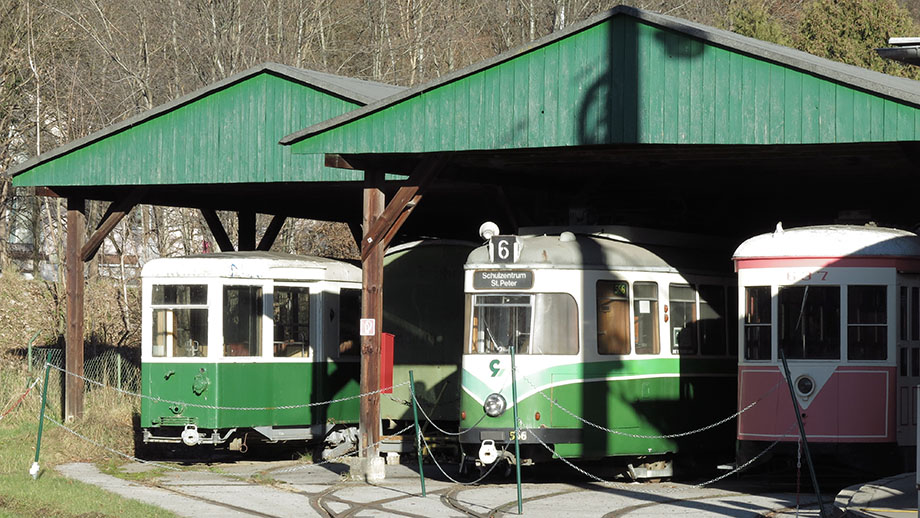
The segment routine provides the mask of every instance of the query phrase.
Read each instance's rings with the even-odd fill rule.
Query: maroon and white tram
[[[838,466],[883,472],[901,468],[903,461],[914,458],[898,447],[916,447],[916,391],[912,388],[920,382],[920,237],[911,232],[874,226],[831,225],[784,229],[778,224],[776,231],[750,238],[739,246],[733,256],[739,282],[740,339],[738,404],[741,409],[758,400],[755,406],[738,417],[738,463],[746,462],[777,441],[784,442],[770,454],[795,455],[799,438],[793,407],[778,350],[784,351],[809,444],[816,462],[831,462]]]

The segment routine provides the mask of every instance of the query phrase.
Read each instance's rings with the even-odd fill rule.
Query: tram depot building
[[[425,235],[478,241],[479,224],[493,220],[505,234],[516,234],[519,228],[623,225],[717,237],[725,245],[709,251],[722,256],[729,273],[733,247],[749,237],[772,230],[780,220],[786,228],[845,221],[852,216],[910,230],[919,219],[914,199],[920,185],[920,84],[668,16],[622,6],[556,33],[420,86],[404,88],[269,64],[248,70],[30,160],[13,170],[14,185],[42,187],[45,194],[68,199],[68,370],[82,372],[82,269],[73,266],[92,258],[107,233],[138,203],[201,209],[221,250],[268,250],[287,217],[347,222],[361,243],[366,285],[378,282],[382,248]],[[109,211],[86,240],[84,200],[112,201]],[[78,382],[68,382],[65,414],[79,416],[83,411]],[[229,236],[214,211],[237,212],[239,235]],[[256,213],[275,216],[265,235],[256,236]],[[380,307],[365,308],[364,318],[378,318]]]

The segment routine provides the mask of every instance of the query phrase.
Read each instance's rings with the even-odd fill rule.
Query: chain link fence
[[[141,373],[139,349],[124,347],[118,348],[114,347],[100,348],[96,347],[96,355],[84,359],[84,377],[104,386],[109,386],[128,392],[139,392],[141,385]],[[63,348],[58,347],[34,347],[28,360],[31,370],[41,370],[46,361],[60,369],[65,369]],[[99,386],[91,384],[85,384],[87,392]]]

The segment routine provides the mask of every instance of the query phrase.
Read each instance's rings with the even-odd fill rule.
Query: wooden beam
[[[369,241],[365,238],[362,243],[362,320],[368,319],[374,322],[374,331],[372,335],[361,335],[361,367],[360,390],[363,395],[379,390],[380,336],[382,323],[383,257],[384,250],[383,243],[375,240]],[[379,393],[361,398],[359,422],[362,452],[369,458],[376,458],[378,454],[378,443],[380,439],[380,422]],[[384,211],[384,195],[381,188],[384,180],[383,172],[366,172],[364,195],[363,224],[366,234]]]
[[[208,226],[221,252],[234,251],[234,247],[215,210],[202,208],[200,211]]]
[[[348,169],[352,170],[356,169],[353,165],[349,163],[342,155],[329,153],[324,155],[324,166],[332,168]]]
[[[411,212],[420,200],[425,189],[434,179],[447,163],[448,157],[445,153],[439,153],[424,160],[418,165],[407,180],[407,184],[400,188],[394,197],[386,206],[382,213],[372,224],[370,231],[366,232],[362,242],[362,260],[366,249],[371,250],[363,246],[384,239],[384,247],[388,245],[387,235],[391,240],[409,215],[401,216],[403,212],[407,211]],[[414,201],[414,205],[409,203]]]
[[[34,194],[37,196],[50,197],[59,198],[62,197],[50,188],[46,187],[36,187],[34,190]]]
[[[80,254],[82,261],[87,262],[93,258],[102,244],[105,238],[114,228],[140,201],[147,192],[147,188],[135,188],[130,191],[126,197],[111,203],[93,235],[89,238],[82,248]]]
[[[241,210],[237,212],[238,222],[238,238],[237,249],[240,251],[251,251],[256,249],[256,215],[255,211]]]
[[[275,215],[269,225],[262,237],[256,249],[262,251],[269,251],[278,236],[283,225],[286,220],[286,216],[282,215]]]
[[[422,197],[422,193],[417,193],[410,201],[406,203],[405,208],[398,216],[383,239],[383,243],[384,249],[386,249],[398,231],[415,208],[420,202]]]
[[[77,198],[67,198],[67,227],[65,260],[66,274],[66,296],[67,302],[65,367],[67,372],[65,383],[65,400],[64,419],[70,421],[81,418],[83,414],[84,382],[82,378],[84,369],[84,344],[83,340],[84,322],[84,264],[80,257],[81,242],[85,231],[85,200]]]

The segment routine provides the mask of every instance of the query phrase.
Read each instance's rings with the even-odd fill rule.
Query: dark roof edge
[[[340,98],[364,105],[379,100],[353,91],[342,86],[312,75],[306,70],[270,62],[266,62],[228,77],[124,120],[40,154],[10,168],[8,174],[13,178],[39,165],[101,140],[198,100],[211,94],[229,87],[262,73],[268,73],[325,91]],[[374,84],[367,80],[362,83]],[[330,74],[322,75],[331,77]]]
[[[647,11],[629,6],[621,5],[564,29],[502,53],[492,58],[482,61],[384,99],[314,125],[284,137],[279,143],[289,145],[379,111],[408,99],[552,43],[589,28],[621,14],[629,16],[650,24],[684,34],[712,44],[793,68],[809,74],[848,84],[860,89],[914,105],[920,107],[920,82],[833,61],[780,45],[763,41],[667,15]]]

